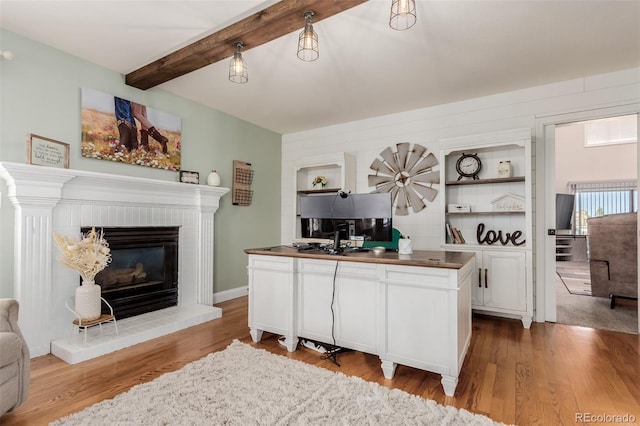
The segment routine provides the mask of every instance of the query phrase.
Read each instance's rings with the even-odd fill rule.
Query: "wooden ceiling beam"
[[[369,0],[283,0],[212,34],[161,58],[130,73],[125,76],[125,83],[136,88],[146,90],[221,60],[232,57],[236,49],[235,42],[240,41],[244,44],[243,51],[256,47],[299,29],[302,30],[304,23],[304,11],[314,11],[313,23],[317,22],[358,5]]]

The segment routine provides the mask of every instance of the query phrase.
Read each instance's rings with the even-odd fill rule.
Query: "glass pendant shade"
[[[413,26],[417,20],[415,0],[392,0],[391,14],[389,23],[390,27],[396,30],[405,30]]]
[[[243,84],[248,82],[248,73],[245,61],[244,60],[240,51],[243,46],[242,43],[239,42],[235,44],[237,49],[230,63],[229,68],[229,80],[235,83]]]
[[[304,16],[306,21],[304,29],[300,32],[298,45],[297,56],[304,61],[314,61],[319,58],[318,36],[316,32],[315,32],[311,23],[311,19],[315,14],[312,12],[305,12]]]

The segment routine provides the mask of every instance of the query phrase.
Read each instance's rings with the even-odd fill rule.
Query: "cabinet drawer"
[[[444,268],[440,269],[430,268],[410,267],[404,266],[400,267],[387,265],[385,272],[385,280],[387,283],[426,287],[434,287],[449,288],[451,273],[449,269]]]
[[[293,263],[293,258],[273,256],[250,255],[248,264],[249,264],[248,268],[251,269],[279,270],[288,271],[292,271]]]
[[[337,257],[336,261],[328,260],[299,259],[298,268],[298,272],[303,273],[328,274],[333,275],[335,273],[336,263],[337,261],[338,273],[341,276],[376,277],[376,265],[356,262],[342,261]]]

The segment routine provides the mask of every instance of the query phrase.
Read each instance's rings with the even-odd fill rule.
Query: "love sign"
[[[477,229],[477,240],[479,244],[487,244],[491,245],[499,241],[503,245],[507,245],[510,243],[515,246],[519,246],[525,243],[527,241],[525,239],[519,240],[522,236],[522,231],[517,230],[512,233],[505,233],[503,236],[503,232],[500,229],[499,231],[489,230],[484,234],[485,226],[483,223],[479,223]]]

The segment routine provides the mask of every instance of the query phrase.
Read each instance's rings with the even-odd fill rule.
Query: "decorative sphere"
[[[217,173],[215,169],[213,169],[209,174],[207,178],[207,184],[211,186],[219,186],[221,182],[219,174]]]

